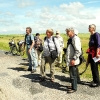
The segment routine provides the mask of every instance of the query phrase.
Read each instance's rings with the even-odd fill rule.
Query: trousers
[[[26,51],[27,51],[27,54],[29,62],[29,69],[36,69],[37,65],[38,67],[37,59],[37,55],[35,50],[34,49],[33,47],[30,53],[29,52],[28,53],[29,49],[28,47]]]
[[[49,56],[47,57],[42,57],[41,62],[40,73],[41,71],[41,76],[44,77],[46,76],[46,72],[45,74],[46,70],[46,64],[48,63],[50,67],[50,70],[51,78],[56,78],[54,77],[55,69],[55,60],[54,60]]]
[[[77,81],[81,80],[80,79],[79,75],[77,74],[79,74],[78,70],[78,66],[76,64],[75,66],[71,66],[69,67],[70,77],[72,88],[73,90],[77,90]]]

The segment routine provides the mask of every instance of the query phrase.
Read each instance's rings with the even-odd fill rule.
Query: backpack
[[[79,62],[78,66],[82,64],[83,62],[87,62],[86,61],[83,55],[83,49],[81,47],[81,55],[79,56],[80,64]],[[72,43],[72,39],[69,39],[67,45],[71,44],[74,49],[75,51],[75,49]]]

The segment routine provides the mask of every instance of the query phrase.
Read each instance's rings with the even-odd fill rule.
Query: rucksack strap
[[[57,47],[54,39],[56,37],[52,37],[52,40],[55,46],[56,51],[57,51]],[[44,39],[44,41],[47,39],[49,51],[50,51],[49,41],[48,40],[46,36]]]

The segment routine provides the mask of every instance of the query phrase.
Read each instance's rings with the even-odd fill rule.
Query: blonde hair
[[[48,29],[47,28],[46,33],[48,32],[51,33],[52,36],[54,33],[53,29]]]

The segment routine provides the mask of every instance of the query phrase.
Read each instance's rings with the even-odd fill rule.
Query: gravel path
[[[0,100],[100,100],[100,87],[96,88],[90,88],[87,83],[87,85],[78,84],[78,91],[72,94],[67,94],[66,90],[67,90],[66,86],[70,84],[69,81],[68,75],[60,72],[58,71],[56,71],[56,76],[55,74],[56,79],[54,83],[53,83],[48,80],[45,82],[39,82],[39,67],[37,68],[37,72],[33,74],[29,73],[31,72],[26,71],[27,69],[28,62],[25,60],[24,60],[19,56],[13,56],[9,54],[7,55],[2,51],[0,51]],[[48,70],[47,73],[49,72]]]

